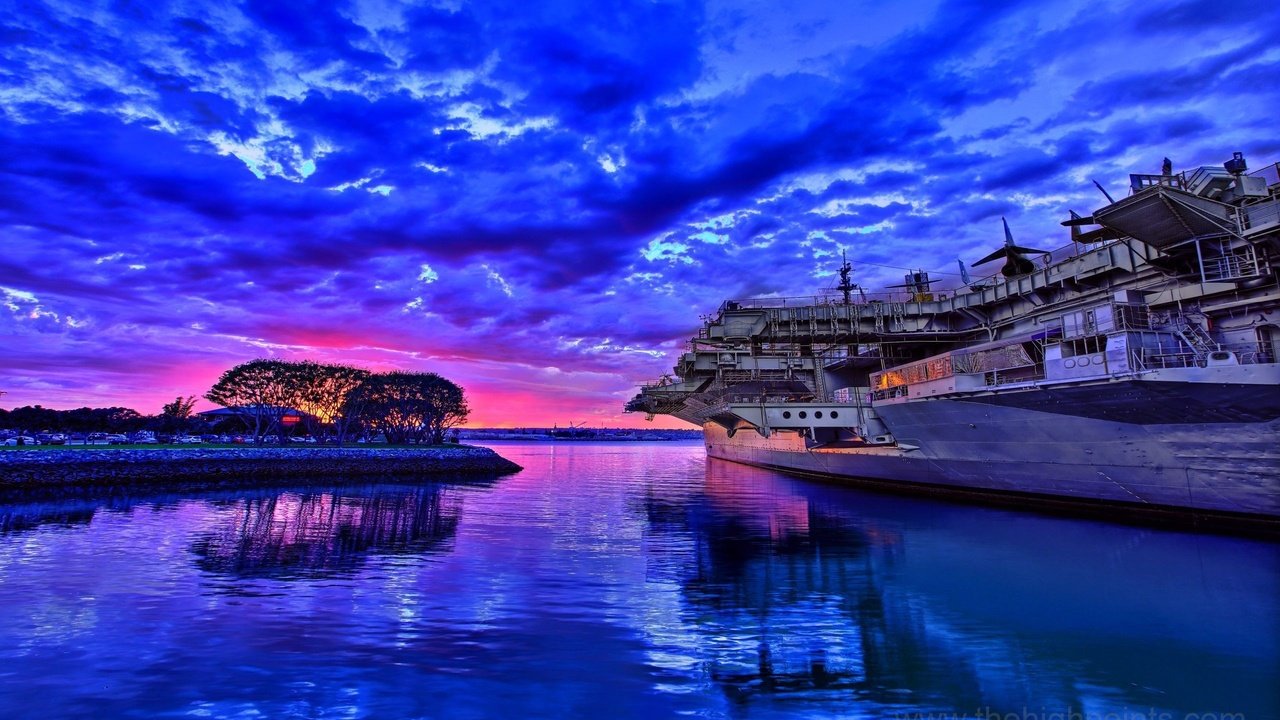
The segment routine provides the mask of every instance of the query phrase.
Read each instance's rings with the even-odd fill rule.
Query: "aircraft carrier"
[[[709,457],[908,490],[1004,502],[1270,532],[1280,525],[1280,162],[1251,172],[1240,152],[1225,163],[1175,173],[1167,162],[1159,174],[1131,174],[1130,193],[1085,217],[1070,213],[1071,245],[1049,252],[1017,245],[1005,223],[1005,246],[972,265],[1004,260],[1000,273],[974,282],[962,262],[963,287],[936,293],[926,272],[911,272],[900,290],[868,294],[852,282],[850,263],[843,263],[835,292],[808,298],[769,297],[726,301],[701,327],[669,376],[642,388],[626,410],[674,416],[703,427]]]

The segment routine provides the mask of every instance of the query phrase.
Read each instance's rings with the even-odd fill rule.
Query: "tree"
[[[446,430],[466,420],[468,410],[462,388],[434,373],[389,372],[370,375],[361,387],[358,399],[363,402],[366,424],[372,429],[383,433],[389,443],[398,444],[433,442],[442,444]]]
[[[8,412],[0,411],[0,425],[35,432],[45,431],[60,432],[91,432],[95,431],[130,432],[140,429],[148,420],[132,409],[119,407],[99,408],[84,407],[72,410],[53,410],[37,405],[16,408]]]
[[[59,412],[39,405],[14,408],[9,415],[9,420],[15,428],[31,432],[60,429]]]
[[[160,418],[162,431],[171,432],[185,430],[189,427],[192,411],[197,399],[194,395],[185,398],[181,396],[177,397],[173,402],[163,405]]]
[[[125,433],[137,431],[146,423],[146,418],[133,409],[120,407],[101,408],[107,429],[111,432]]]
[[[294,364],[291,375],[297,397],[297,408],[303,412],[303,421],[312,437],[320,436],[322,427],[332,425],[339,446],[344,443],[350,431],[359,420],[359,409],[351,404],[356,392],[370,375],[369,371],[344,365],[320,364],[309,361]]]
[[[414,382],[411,373],[402,372],[374,373],[362,385],[359,399],[362,405],[364,423],[369,429],[384,434],[389,444],[405,444],[418,440],[422,433],[423,423],[422,412],[425,401]]]
[[[429,417],[430,440],[431,444],[443,444],[447,431],[465,422],[469,415],[469,409],[463,389],[454,383],[437,375],[429,393],[433,411]]]
[[[238,410],[248,429],[252,431],[256,445],[261,445],[265,435],[277,428],[283,429],[281,420],[297,401],[296,384],[292,364],[277,360],[259,359],[238,365],[225,372],[205,396],[209,401]]]
[[[294,362],[262,359],[241,364],[226,371],[205,397],[214,402],[239,411],[240,417],[253,432],[256,444],[262,444],[262,437],[278,427],[283,431],[282,418],[291,411],[300,411],[311,435],[319,435],[323,426],[333,426],[339,445],[360,425],[386,435],[388,442],[399,444],[431,442],[442,445],[446,431],[466,421],[469,411],[463,388],[434,373],[400,372],[376,373],[344,365],[324,364],[308,361]]]

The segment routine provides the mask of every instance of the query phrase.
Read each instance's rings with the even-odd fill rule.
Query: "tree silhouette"
[[[252,431],[255,445],[262,445],[265,436],[274,429],[282,427],[282,418],[291,408],[296,399],[295,387],[292,382],[290,363],[276,360],[259,359],[238,365],[226,371],[205,396],[210,401],[237,410],[248,429]]]
[[[193,408],[197,400],[196,395],[185,397],[179,396],[171,403],[163,405],[160,418],[162,429],[167,432],[186,430],[189,426]]]

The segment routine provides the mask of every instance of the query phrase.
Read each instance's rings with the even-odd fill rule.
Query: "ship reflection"
[[[445,486],[433,484],[417,487],[361,488],[357,494],[338,490],[281,492],[267,496],[235,499],[222,505],[223,525],[199,537],[191,546],[198,567],[207,572],[237,576],[282,579],[315,578],[349,573],[359,568],[370,554],[395,554],[418,555],[446,550],[458,527],[461,499]]]
[[[792,482],[771,473],[710,460],[704,492],[700,497],[649,499],[650,526],[660,532],[692,532],[697,559],[681,584],[689,616],[698,626],[708,676],[734,703],[807,703],[837,695],[875,706],[901,705],[975,708],[992,704],[970,650],[957,647],[953,638],[929,624],[927,609],[885,587],[885,577],[902,556],[902,537],[896,530],[854,518],[836,505],[824,505],[796,493]]]
[[[868,708],[984,712],[1063,711],[1085,708],[1241,708],[1238,697],[1259,696],[1269,674],[1257,664],[1276,658],[1272,641],[1250,637],[1257,627],[1275,628],[1275,602],[1257,584],[1275,584],[1274,572],[1259,578],[1253,562],[1276,558],[1275,547],[1229,538],[1204,537],[984,510],[810,484],[764,470],[710,460],[705,485],[681,497],[653,494],[645,500],[649,532],[692,542],[697,561],[682,567],[657,559],[658,569],[680,585],[686,627],[693,628],[707,679],[738,705],[800,706],[837,699]],[[1192,693],[1177,681],[1191,666],[1214,676],[1222,691]],[[1201,572],[1203,557],[1246,558],[1239,567],[1221,563]],[[1171,594],[1177,588],[1197,589],[1212,584],[1211,592]]]

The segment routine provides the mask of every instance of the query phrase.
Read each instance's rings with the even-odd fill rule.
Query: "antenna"
[[[1093,180],[1094,185],[1098,188],[1107,199],[1110,203],[1114,203],[1114,200],[1101,184],[1097,180]]]
[[[846,252],[842,248],[842,263],[839,271],[840,281],[837,287],[841,292],[843,297],[843,303],[847,305],[851,304],[852,290],[857,286],[851,283],[851,274],[852,266],[847,260]]]

